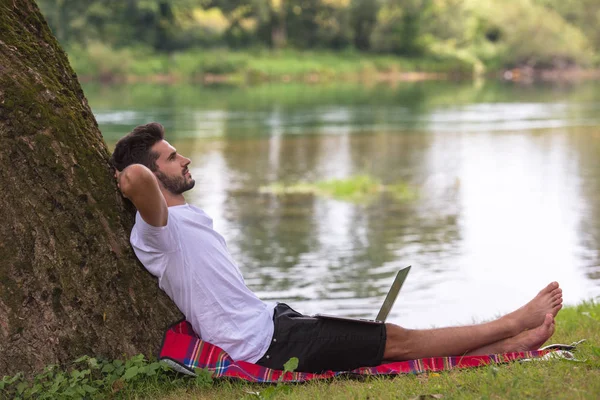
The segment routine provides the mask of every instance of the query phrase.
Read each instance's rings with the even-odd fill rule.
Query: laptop
[[[323,314],[317,314],[313,317],[329,319],[352,321],[359,321],[377,324],[380,324],[385,322],[395,302],[399,292],[412,266],[405,267],[398,272],[394,281],[375,319],[367,319],[346,317]]]

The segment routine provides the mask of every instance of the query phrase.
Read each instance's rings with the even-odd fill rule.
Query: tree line
[[[216,48],[243,49],[252,48],[347,51],[390,54],[408,57],[451,57],[468,60],[490,67],[504,67],[528,65],[539,67],[558,67],[576,64],[585,66],[596,65],[600,51],[600,3],[596,0],[176,0],[37,0],[55,36],[67,49],[99,42],[111,48],[140,47],[159,53],[169,53],[201,48]]]

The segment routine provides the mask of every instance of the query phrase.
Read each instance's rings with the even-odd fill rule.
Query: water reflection
[[[262,298],[287,301],[306,313],[326,312],[358,316],[374,316],[397,270],[412,263],[413,268],[389,320],[413,327],[471,322],[509,311],[532,297],[543,284],[555,279],[562,283],[568,304],[600,294],[600,167],[598,157],[600,148],[598,91],[588,86],[562,89],[443,83],[390,88],[363,88],[269,87],[209,91],[201,88],[135,89],[120,97],[105,91],[101,99],[88,95],[108,144],[138,124],[153,120],[164,122],[173,145],[193,159],[192,172],[198,184],[187,200],[205,209],[214,219],[216,229],[223,233],[249,284]],[[389,184],[404,181],[418,188],[418,200],[400,202],[385,193],[366,205],[307,195],[278,196],[259,193],[258,187],[276,182],[298,182],[347,177],[363,172]],[[135,96],[136,89],[147,96]],[[105,96],[115,100],[107,105]]]
[[[584,131],[574,130],[568,137],[569,145],[576,148],[577,160],[576,160],[579,171],[578,182],[583,198],[579,203],[579,207],[582,217],[579,223],[579,246],[577,255],[580,259],[587,277],[594,280],[600,280],[600,180],[598,176],[600,169],[600,131],[596,130],[592,131]]]

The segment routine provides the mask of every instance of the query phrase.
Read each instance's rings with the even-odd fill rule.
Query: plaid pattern
[[[284,374],[282,381],[287,382],[302,382],[314,379],[324,379],[342,375],[391,375],[413,373],[434,372],[459,368],[468,368],[486,365],[493,363],[503,363],[516,360],[538,358],[548,354],[551,350],[544,350],[475,356],[449,357],[438,357],[383,364],[375,367],[364,367],[349,371],[327,371],[322,373],[290,372],[286,373],[243,361],[235,361],[222,349],[198,338],[187,321],[180,321],[172,326],[166,331],[158,359],[167,363],[176,370],[183,373],[192,374],[195,368],[205,368],[212,373],[214,378],[228,377],[241,379],[252,382],[275,382]]]

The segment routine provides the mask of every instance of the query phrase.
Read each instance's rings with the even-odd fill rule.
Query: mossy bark
[[[152,354],[158,349],[164,328],[181,316],[178,310],[158,288],[155,280],[136,260],[127,238],[133,222],[133,209],[124,202],[117,190],[108,161],[109,153],[76,76],[33,0],[0,0],[0,377],[20,371],[31,374],[51,363],[63,363],[83,354],[118,358],[139,353]]]

